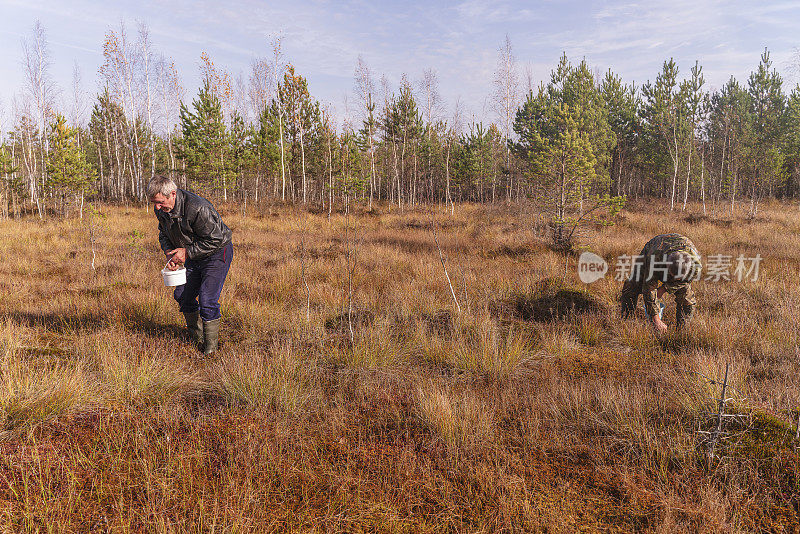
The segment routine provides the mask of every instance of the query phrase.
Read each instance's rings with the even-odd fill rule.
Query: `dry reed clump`
[[[717,341],[719,337],[715,335],[702,321],[698,319],[689,327],[682,329],[671,329],[658,340],[662,349],[666,351],[678,353],[694,350],[713,350],[717,348]]]
[[[448,314],[422,314],[411,335],[411,341],[422,362],[457,373],[469,373],[474,376],[485,377],[495,380],[505,379],[513,375],[517,369],[532,357],[537,342],[530,331],[521,327],[504,327],[488,317],[453,317]]]
[[[212,359],[201,359],[188,341],[170,290],[162,286],[157,272],[163,264],[152,214],[140,209],[104,207],[107,218],[98,235],[96,271],[91,269],[86,230],[75,221],[0,221],[0,245],[15,261],[0,264],[0,397],[4,430],[0,451],[0,531],[162,530],[329,531],[791,531],[800,527],[796,429],[800,367],[797,318],[800,222],[781,205],[767,206],[757,224],[726,213],[730,226],[633,204],[621,222],[594,237],[591,250],[608,259],[635,253],[656,233],[678,230],[692,238],[703,254],[764,256],[760,279],[697,282],[698,307],[687,331],[658,338],[641,315],[624,321],[617,318],[620,281],[608,277],[589,286],[579,284],[574,257],[564,257],[542,246],[544,225],[531,207],[462,205],[450,210],[425,208],[331,215],[270,206],[222,206],[225,218],[235,229],[235,256],[223,296],[223,349]],[[729,410],[746,416],[725,426],[727,436],[712,459],[696,430],[712,426],[718,383],[729,363]],[[456,298],[454,303],[431,232],[431,209]],[[674,323],[674,306],[669,298],[667,322]]]
[[[163,348],[153,343],[118,334],[117,336],[97,336],[91,349],[105,399],[110,407],[140,409],[157,406],[175,401],[183,394],[200,386],[195,372],[190,367],[187,361],[179,356],[175,346]]]
[[[413,357],[413,347],[407,340],[394,336],[389,327],[372,329],[365,332],[360,331],[351,345],[344,333],[330,344],[322,348],[322,356],[325,363],[352,368],[396,368],[409,365]]]
[[[502,379],[507,378],[532,355],[535,344],[530,335],[526,330],[510,328],[505,331],[494,322],[488,319],[483,319],[474,324],[463,325],[453,340],[453,345],[446,361],[455,368],[495,379]]]
[[[66,362],[59,358],[45,355],[26,357],[20,350],[14,339],[15,327],[7,320],[0,335],[3,339],[2,348],[2,362],[0,362],[0,423],[4,437],[14,437],[8,431],[18,432],[32,429],[37,425],[57,417],[70,414],[86,408],[96,400],[97,388],[83,361]]]
[[[256,351],[239,352],[231,350],[206,370],[210,387],[215,390],[232,406],[241,406],[261,408],[272,408],[291,413],[297,413],[304,410],[313,396],[315,378],[312,367],[293,351],[291,345],[276,346],[268,353]]]
[[[432,382],[426,385],[417,387],[415,398],[417,412],[424,424],[438,435],[453,453],[467,455],[474,454],[493,441],[496,435],[495,422],[490,408],[481,400],[480,395],[469,391],[457,391],[450,387],[442,387]]]
[[[573,329],[579,342],[583,345],[591,347],[600,347],[608,343],[610,339],[610,335],[607,330],[604,318],[593,315],[582,315],[573,322]]]
[[[19,360],[13,363],[4,362],[0,370],[2,374],[2,397],[0,401],[2,412],[2,424],[4,430],[19,430],[26,429],[59,416],[70,414],[85,408],[95,401],[96,390],[93,386],[91,378],[81,367],[65,365],[53,362],[27,363]]]

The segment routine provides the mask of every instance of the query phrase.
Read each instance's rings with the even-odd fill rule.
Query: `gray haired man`
[[[167,176],[156,175],[149,181],[147,193],[159,222],[159,240],[161,248],[169,259],[167,268],[174,271],[184,264],[187,271],[187,283],[175,288],[174,297],[184,315],[191,338],[206,355],[217,351],[221,313],[219,298],[233,257],[232,232],[225,224],[218,213],[209,201],[193,193],[178,188],[173,180]]]

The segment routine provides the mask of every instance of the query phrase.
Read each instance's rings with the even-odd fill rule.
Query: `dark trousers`
[[[185,265],[187,272],[187,279],[186,284],[176,287],[174,291],[174,298],[180,305],[180,312],[185,313],[191,313],[199,311],[201,318],[207,322],[221,317],[219,299],[233,256],[232,242],[223,247],[223,248],[207,257],[199,260],[187,260]]]

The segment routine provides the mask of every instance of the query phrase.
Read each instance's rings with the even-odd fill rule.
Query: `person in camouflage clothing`
[[[623,317],[630,317],[638,304],[639,293],[643,295],[646,315],[659,333],[665,333],[668,326],[662,321],[660,307],[657,303],[664,293],[674,294],[676,304],[676,328],[683,328],[691,317],[696,301],[690,282],[699,278],[702,267],[700,255],[692,242],[685,236],[675,233],[657,235],[645,245],[639,256],[634,259],[632,273],[629,279],[624,283],[620,299]]]

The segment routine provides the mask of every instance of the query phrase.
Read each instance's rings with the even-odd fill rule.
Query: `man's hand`
[[[657,334],[661,335],[665,334],[668,330],[668,327],[660,318],[656,317],[653,322],[653,325],[655,329]]]
[[[186,259],[186,248],[178,248],[176,249],[168,250],[166,253],[167,257],[171,256],[170,260],[167,266],[168,269],[173,271],[178,269],[185,263]]]

